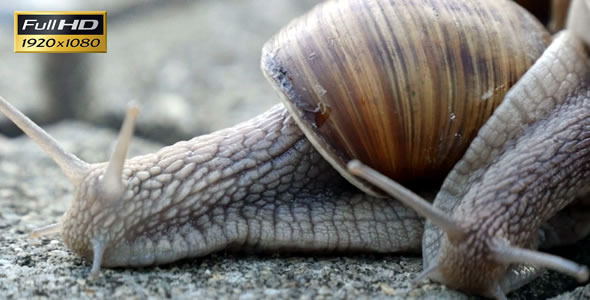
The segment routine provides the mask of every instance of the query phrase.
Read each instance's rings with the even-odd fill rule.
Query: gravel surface
[[[386,255],[355,254],[314,256],[268,253],[262,254],[221,252],[203,258],[188,260],[160,267],[103,269],[99,278],[94,281],[87,280],[90,264],[69,251],[63,244],[59,235],[37,239],[29,237],[32,229],[58,221],[72,200],[71,186],[56,165],[26,137],[12,139],[0,138],[0,255],[0,298],[18,299],[27,298],[129,298],[138,299],[173,298],[184,299],[207,298],[249,299],[272,298],[311,299],[367,299],[371,298],[404,299],[470,299],[435,283],[426,283],[412,289],[410,282],[421,270],[421,260],[418,256],[396,254]],[[49,131],[68,149],[86,161],[95,162],[107,160],[117,133],[78,122],[67,121],[50,127]],[[559,299],[575,299],[589,294],[588,286],[574,291],[576,283],[571,279],[556,273],[548,272],[528,286],[510,295],[514,299],[540,299],[555,296],[568,291],[573,292],[562,295]],[[577,249],[589,249],[590,240],[562,250],[558,252],[590,265],[590,259]],[[132,143],[131,156],[155,151],[163,145],[136,138]]]

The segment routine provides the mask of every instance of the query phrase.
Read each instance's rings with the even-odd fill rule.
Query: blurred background
[[[0,94],[34,120],[43,126],[64,119],[79,119],[103,127],[118,129],[124,115],[126,104],[133,99],[142,105],[137,130],[138,135],[166,143],[185,139],[244,121],[279,102],[278,98],[259,70],[260,51],[266,41],[293,18],[302,14],[321,0],[204,0],[194,1],[182,0],[160,1],[151,0],[95,1],[70,0],[56,1],[26,0],[22,1],[3,1],[0,5],[0,32],[5,38],[0,41]],[[13,14],[15,10],[107,10],[108,52],[92,54],[33,54],[13,52]],[[13,136],[21,133],[2,115],[0,119],[0,134]]]
[[[146,0],[114,0],[94,1],[72,0],[50,1],[34,0],[0,2],[0,32],[5,38],[0,41],[0,94],[42,126],[66,119],[77,119],[102,127],[118,129],[124,115],[126,104],[133,99],[141,104],[143,110],[138,120],[137,135],[168,144],[236,124],[264,111],[280,101],[259,71],[260,52],[264,43],[291,20],[309,10],[322,0],[172,0],[168,1]],[[91,54],[34,54],[13,52],[13,13],[18,10],[107,10],[108,53]],[[518,0],[519,3],[535,13],[543,22],[547,21],[550,0]],[[4,117],[0,115],[0,134],[11,136],[19,135],[20,131]]]

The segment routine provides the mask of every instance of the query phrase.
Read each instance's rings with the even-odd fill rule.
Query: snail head
[[[124,179],[124,166],[128,148],[133,134],[135,120],[139,110],[136,105],[130,105],[119,135],[116,146],[108,163],[89,164],[64,149],[55,139],[4,99],[0,96],[0,111],[16,124],[27,135],[45,151],[57,163],[74,187],[75,198],[70,209],[66,213],[60,222],[36,229],[32,233],[33,238],[58,233],[62,233],[65,242],[72,250],[93,261],[91,276],[96,276],[100,269],[104,252],[114,238],[111,226],[118,210],[122,203],[129,190],[128,184]]]
[[[500,234],[490,235],[490,231],[484,226],[476,226],[481,220],[451,216],[431,204],[413,192],[357,160],[348,162],[348,169],[354,174],[368,181],[411,208],[440,228],[444,234],[437,259],[414,280],[418,281],[429,278],[453,288],[476,294],[503,299],[506,291],[502,286],[502,280],[511,265],[524,264],[551,269],[574,277],[580,281],[587,281],[589,276],[588,268],[563,258],[531,249],[522,248],[511,244]]]

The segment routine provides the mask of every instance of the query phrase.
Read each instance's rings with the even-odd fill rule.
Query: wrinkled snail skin
[[[396,251],[419,252],[424,222],[413,211],[395,201],[369,196],[358,191],[341,177],[313,148],[282,105],[278,105],[263,114],[237,126],[169,146],[155,153],[126,160],[123,172],[126,194],[109,204],[96,197],[101,193],[96,190],[104,169],[104,164],[93,165],[74,194],[76,199],[63,218],[62,238],[70,249],[92,261],[93,254],[93,239],[101,241],[105,250],[102,266],[136,266],[161,264],[188,257],[202,256],[218,250],[235,248],[262,251],[280,250],[291,251],[358,251],[389,252]]]
[[[527,283],[546,267],[569,275],[581,282],[587,281],[590,275],[588,268],[563,258],[534,250],[540,247],[575,242],[590,233],[588,198],[590,193],[590,48],[574,31],[568,30],[560,33],[535,64],[509,92],[503,102],[481,129],[464,156],[446,178],[432,205],[378,172],[356,160],[349,162],[348,170],[374,184],[427,218],[423,244],[424,271],[416,279],[430,278],[451,288],[474,294],[505,300],[505,294]],[[574,214],[564,209],[569,205],[585,210]],[[573,220],[563,219],[572,216],[580,224],[570,227]]]
[[[579,39],[568,32],[562,32],[544,54],[512,89],[473,142],[463,158],[450,173],[436,198],[434,205],[449,214],[470,233],[464,242],[454,245],[431,223],[427,224],[423,247],[425,268],[438,263],[443,282],[449,286],[479,293],[488,292],[498,283],[506,293],[522,284],[518,278],[501,279],[509,264],[498,264],[494,257],[486,257],[485,250],[494,242],[507,243],[514,246],[536,248],[539,243],[539,228],[562,209],[578,198],[587,198],[590,180],[590,59],[588,48]],[[583,238],[588,232],[587,225],[577,238]]]
[[[424,222],[414,211],[391,199],[370,196],[359,191],[340,176],[309,143],[284,107],[280,104],[251,120],[227,129],[174,144],[154,153],[125,160],[120,176],[124,189],[115,199],[105,192],[113,189],[105,184],[107,164],[85,164],[59,147],[53,139],[0,97],[0,109],[56,159],[75,186],[74,199],[58,226],[43,228],[37,235],[60,231],[65,244],[76,253],[93,262],[92,275],[97,275],[100,267],[156,265],[190,257],[202,256],[223,249],[263,251],[318,252],[359,251],[368,252],[419,252]]]

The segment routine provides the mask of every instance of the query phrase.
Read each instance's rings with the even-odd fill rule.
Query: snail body
[[[387,176],[400,180],[406,173],[409,179],[441,176],[452,167],[510,88],[543,52],[549,36],[535,20],[511,1],[387,1],[342,0],[325,2],[302,18],[294,21],[263,48],[262,70],[281,95],[283,102],[261,115],[236,126],[168,146],[155,153],[126,160],[126,151],[132,135],[137,109],[131,107],[123,124],[116,148],[109,163],[89,164],[68,153],[51,137],[0,97],[0,109],[55,160],[75,187],[75,200],[60,222],[35,231],[34,235],[61,232],[66,245],[79,255],[93,261],[91,276],[97,276],[101,267],[162,264],[188,257],[194,257],[229,248],[246,248],[267,251],[419,251],[426,217],[445,231],[436,233],[444,251],[465,240],[464,223],[457,223],[459,213],[469,220],[468,210],[443,209],[453,201],[439,200],[434,208],[420,199],[407,201],[407,193],[394,196],[412,208],[382,195],[372,178],[358,179],[368,168],[351,165],[352,173],[346,166],[351,159],[360,159]],[[452,185],[464,179],[461,167],[478,175],[493,167],[491,158],[512,150],[514,138],[501,139],[491,124],[478,137],[468,152],[482,155],[482,141],[493,142],[494,151],[486,157],[488,164],[462,159],[446,181],[442,192],[473,188],[473,181],[459,187]],[[443,266],[426,270],[439,272],[433,278],[454,288],[490,296],[499,296],[497,285],[512,262],[495,262],[492,283],[472,282],[445,269],[445,255],[429,248],[425,265]],[[538,227],[571,201],[570,197],[550,208],[528,229],[535,234]],[[534,193],[552,191],[546,185],[526,194],[534,198]],[[537,246],[518,241],[511,249]],[[535,118],[530,118],[531,123],[512,125],[520,129],[533,126]],[[375,112],[374,120],[360,115],[369,111]],[[503,294],[515,287],[499,288]],[[340,20],[335,11],[347,15]],[[373,144],[378,148],[372,153],[368,150]],[[585,275],[566,271],[581,278]],[[417,33],[405,34],[417,27]]]
[[[590,158],[588,151],[590,144],[590,53],[581,38],[566,30],[558,36],[542,56],[510,91],[503,102],[482,128],[464,156],[447,177],[432,206],[416,195],[372,169],[355,160],[348,164],[348,168],[357,175],[380,187],[427,218],[422,248],[425,269],[418,279],[429,278],[453,288],[471,293],[504,300],[505,294],[525,284],[545,267],[573,276],[581,282],[588,280],[588,268],[556,256],[532,250],[540,246],[573,243],[590,233],[587,204],[590,169]],[[569,205],[574,209],[561,211]],[[556,78],[570,78],[564,81]],[[546,76],[547,71],[554,76]]]

